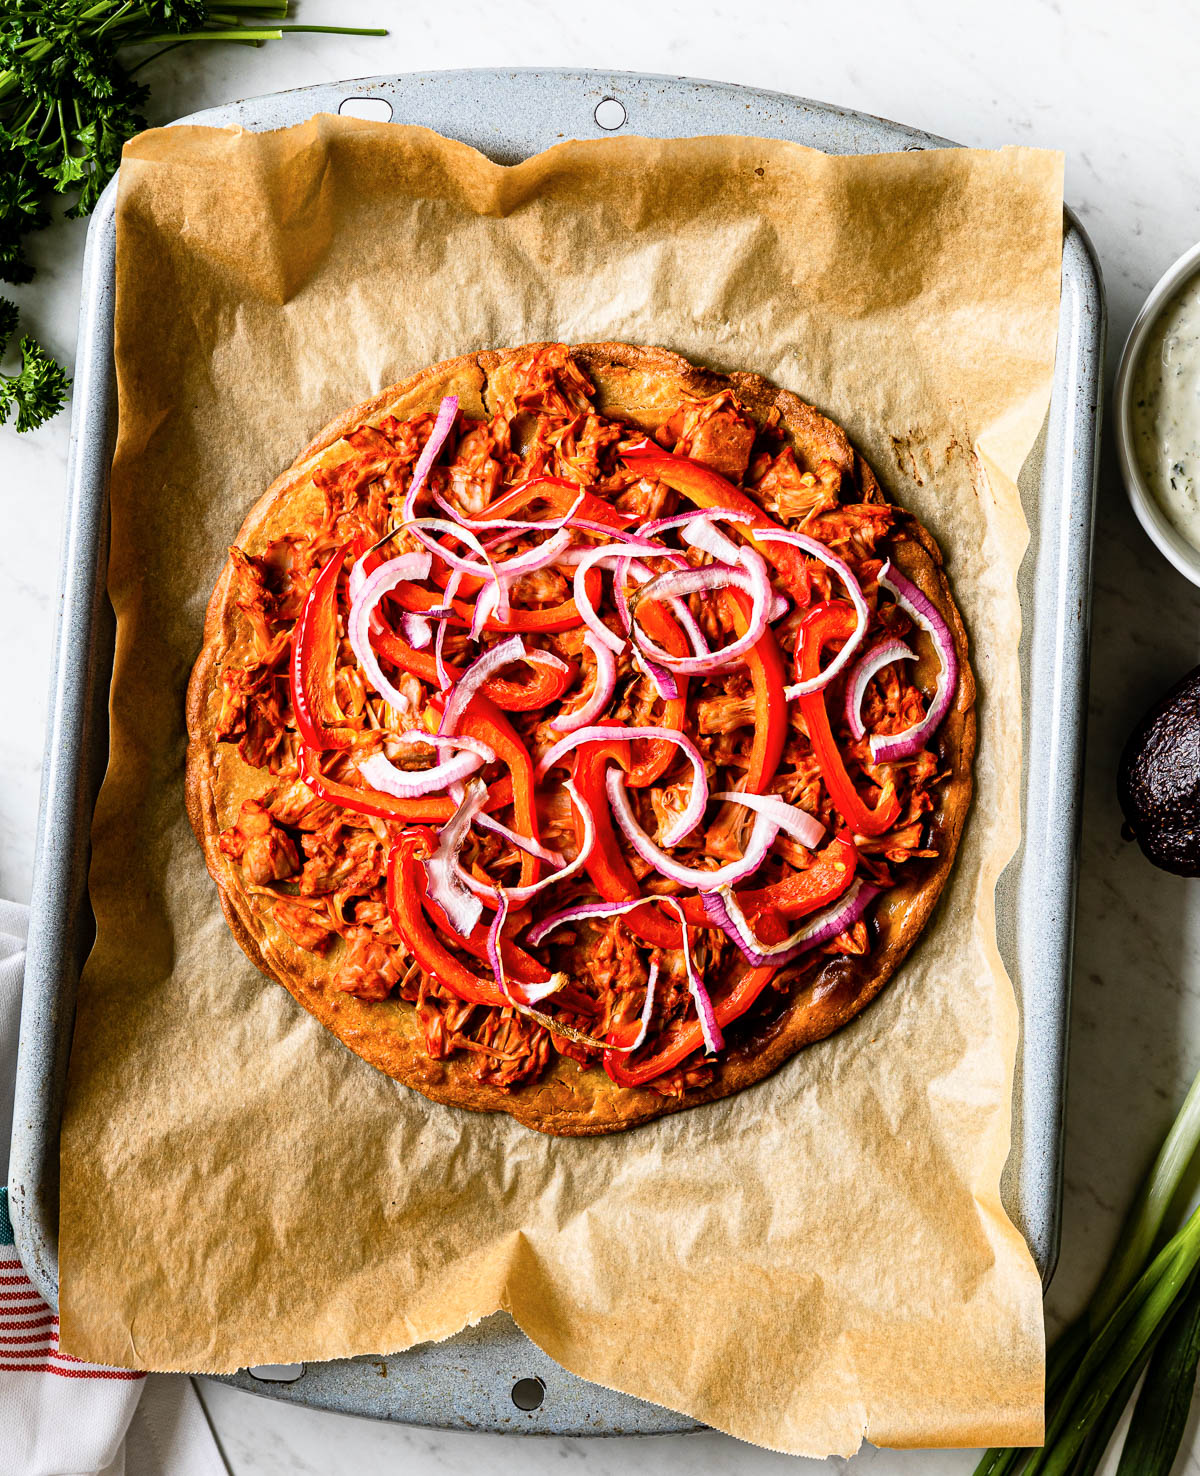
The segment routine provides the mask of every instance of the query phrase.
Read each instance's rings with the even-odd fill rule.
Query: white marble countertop
[[[1200,235],[1200,92],[1188,84],[1200,69],[1200,15],[1174,0],[1131,6],[1112,0],[1016,0],[986,10],[952,0],[854,0],[823,7],[765,0],[750,8],[723,0],[610,0],[602,7],[552,7],[537,0],[449,0],[434,8],[383,0],[301,0],[298,18],[312,23],[392,25],[385,41],[297,35],[256,52],[224,46],[186,48],[148,70],[151,121],[161,122],[225,100],[340,77],[463,66],[595,66],[710,77],[807,95],[890,117],[976,146],[1034,143],[1066,151],[1068,197],[1091,236],[1104,268],[1110,315],[1109,376],[1135,311],[1161,271]],[[1091,704],[1074,990],[1063,1246],[1048,1308],[1053,1322],[1077,1307],[1099,1270],[1132,1193],[1200,1060],[1200,912],[1187,914],[1197,885],[1157,873],[1120,839],[1113,775],[1124,736],[1149,702],[1200,659],[1200,594],[1156,555],[1127,508],[1106,443],[1099,491]],[[604,1441],[519,1439],[393,1427],[285,1407],[202,1380],[202,1392],[234,1476],[319,1472],[324,1476],[369,1476],[398,1468],[418,1475],[485,1465],[501,1476],[575,1465],[604,1476],[631,1466],[669,1476],[695,1468],[762,1473],[796,1463],[715,1435]],[[0,428],[0,689],[7,694],[0,731],[0,896],[29,897],[69,426],[65,415],[31,436]],[[25,326],[69,363],[73,349],[83,225],[62,221],[34,240],[37,282],[17,291]],[[851,1465],[879,1476],[971,1471],[968,1454],[863,1452]]]

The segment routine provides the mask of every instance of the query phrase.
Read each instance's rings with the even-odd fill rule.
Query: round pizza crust
[[[708,1084],[667,1098],[647,1088],[619,1089],[597,1065],[586,1069],[558,1055],[540,1079],[508,1090],[478,1083],[462,1054],[438,1061],[426,1054],[413,1007],[395,999],[369,1003],[330,986],[325,959],[301,949],[254,904],[236,864],[219,849],[218,836],[237,819],[242,801],[271,789],[271,776],[244,763],[233,744],[215,739],[220,673],[249,636],[232,594],[232,562],[226,563],[207,607],[203,644],[187,690],[186,807],[233,935],[249,959],[365,1061],[438,1103],[479,1111],[505,1111],[527,1127],[554,1135],[587,1136],[617,1131],[736,1093],[764,1079],[805,1046],[829,1036],[861,1012],[884,987],[917,941],[949,876],[969,806],[976,735],[975,690],[965,631],[932,536],[912,517],[902,511],[890,536],[893,562],[937,606],[954,635],[960,672],[956,698],[935,739],[944,775],[930,822],[936,860],[911,862],[904,882],[882,895],[874,910],[871,948],[865,956],[832,956],[797,981],[790,994],[779,993],[734,1030]],[[732,388],[750,417],[760,423],[776,411],[802,470],[832,459],[863,501],[883,498],[875,476],[839,427],[794,395],[751,373],[716,374],[663,349],[604,342],[575,346],[570,352],[596,386],[596,409],[654,433],[682,401]],[[305,506],[321,502],[312,474],[353,454],[342,438],[359,427],[436,410],[444,394],[458,394],[465,415],[484,416],[511,366],[545,344],[486,351],[437,364],[346,412],[320,432],[253,507],[236,537],[237,546],[254,555],[285,531]]]

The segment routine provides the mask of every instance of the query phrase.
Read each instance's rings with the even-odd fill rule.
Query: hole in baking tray
[[[246,1370],[251,1376],[260,1381],[276,1383],[294,1383],[302,1377],[305,1371],[305,1366],[302,1362],[297,1364],[265,1365],[251,1367]]]
[[[518,1380],[513,1386],[511,1393],[512,1401],[517,1408],[526,1411],[537,1410],[545,1400],[545,1384],[538,1376]]]
[[[386,99],[379,97],[352,97],[344,99],[338,110],[339,114],[352,116],[370,121],[391,121],[393,114],[392,104]]]
[[[598,126],[607,131],[615,131],[622,127],[627,119],[627,113],[623,104],[617,99],[610,97],[605,97],[597,106],[594,113],[594,117]]]

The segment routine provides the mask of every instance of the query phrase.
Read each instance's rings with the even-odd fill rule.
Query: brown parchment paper
[[[774,1448],[803,1454],[852,1453],[864,1435],[887,1446],[1038,1442],[1044,1357],[1039,1280],[997,1193],[1009,1140],[1017,1010],[994,943],[994,884],[1019,835],[1018,567],[1027,534],[1014,481],[1048,407],[1057,315],[1062,217],[1060,156],[1023,149],[832,158],[785,143],[739,138],[567,143],[511,169],[422,130],[325,116],[271,135],[184,127],[144,134],[125,149],[118,208],[116,347],[121,417],[113,474],[110,588],[118,619],[110,766],[96,816],[91,891],[100,931],[80,992],[62,1148],[62,1346],[75,1356],[129,1367],[198,1370],[389,1351],[448,1335],[501,1307],[566,1368]],[[553,338],[662,344],[720,369],[757,369],[843,422],[891,491],[939,537],[973,643],[982,725],[974,808],[945,901],[903,972],[856,1023],[744,1094],[613,1138],[550,1140],[497,1117],[438,1107],[365,1066],[247,963],[229,935],[183,811],[184,692],[209,592],[245,512],[309,437],[344,408],[424,365],[469,350]]]

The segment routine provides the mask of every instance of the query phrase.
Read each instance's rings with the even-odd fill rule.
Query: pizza
[[[362,1059],[440,1104],[506,1113],[539,1132],[585,1136],[623,1129],[748,1088],[859,1014],[887,983],[926,925],[951,868],[969,806],[976,724],[966,635],[933,537],[885,493],[840,427],[758,374],[711,372],[657,347],[541,343],[441,362],[355,407],[324,429],[250,509],[213,591],[188,695],[187,808],[232,933],[250,959]]]

